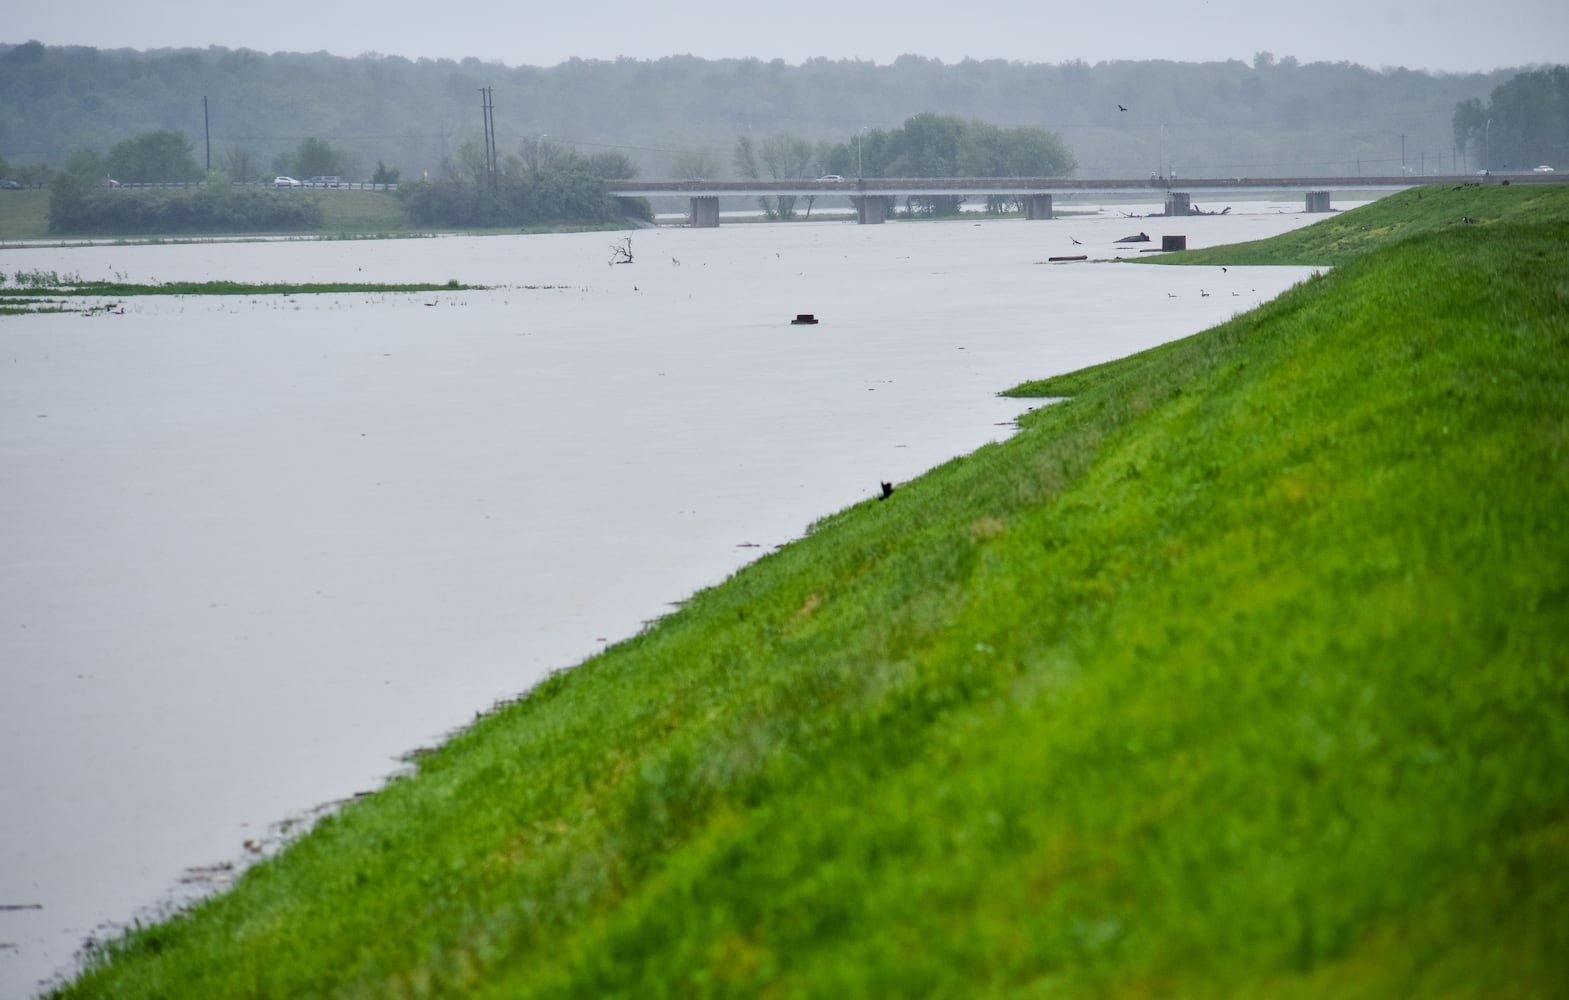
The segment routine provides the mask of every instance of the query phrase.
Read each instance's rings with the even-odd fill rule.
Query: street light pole
[[[863,179],[863,156],[864,136],[867,126],[863,126],[858,130],[857,137],[857,180]]]
[[[1488,118],[1485,123],[1484,132],[1484,172],[1490,172],[1490,132],[1491,118]]]

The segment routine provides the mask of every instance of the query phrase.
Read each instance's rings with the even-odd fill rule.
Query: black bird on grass
[[[888,482],[881,482],[881,496],[879,497],[879,501],[888,499],[894,491],[894,488],[892,484]]]

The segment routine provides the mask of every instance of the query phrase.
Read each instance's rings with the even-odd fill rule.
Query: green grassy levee
[[[1028,414],[1017,435],[835,515],[638,635],[490,713],[376,794],[347,806],[222,895],[114,943],[61,995],[75,997],[886,997],[1541,997],[1569,978],[1569,450],[1569,209],[1561,198],[1533,222],[1417,226],[1246,315],[1175,344],[1034,387],[1070,399]],[[1401,195],[1371,207],[1421,215],[1429,200]]]
[[[1137,263],[1167,264],[1268,265],[1280,264],[1339,265],[1367,252],[1419,234],[1461,227],[1485,227],[1507,223],[1564,225],[1569,184],[1515,186],[1474,184],[1418,187],[1387,196],[1347,212],[1332,214],[1316,224],[1264,240],[1138,258]]]

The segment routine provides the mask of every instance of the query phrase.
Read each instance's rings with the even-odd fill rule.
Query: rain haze
[[[624,0],[577,4],[522,5],[488,0],[451,9],[398,1],[367,8],[292,0],[223,7],[200,0],[164,0],[154,17],[132,12],[118,0],[65,0],[59,3],[19,5],[8,12],[4,32],[11,42],[141,49],[220,46],[264,51],[327,52],[345,57],[373,53],[414,58],[476,59],[504,64],[550,66],[572,59],[658,58],[682,54],[711,59],[749,57],[798,63],[815,58],[866,60],[884,64],[908,53],[952,63],[974,58],[1039,63],[1157,59],[1191,62],[1249,59],[1260,50],[1298,59],[1449,72],[1485,71],[1563,61],[1569,34],[1569,5],[1559,0],[1521,0],[1506,7],[1452,2],[1370,3],[1328,0],[1307,7],[1242,0],[1184,0],[1122,4],[994,3],[976,11],[925,5],[862,4],[801,0],[762,16],[753,8],[710,0],[660,8]]]

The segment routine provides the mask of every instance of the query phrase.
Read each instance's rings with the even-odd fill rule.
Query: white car
[[[830,182],[835,183],[842,182],[844,178],[840,175],[834,174],[826,174],[816,179],[820,182]]]
[[[1534,173],[1544,174],[1549,173],[1554,173],[1555,171],[1554,167],[1545,164],[1537,166],[1533,169]]]
[[[279,176],[275,178],[274,184],[275,188],[285,188],[304,187],[303,182],[287,176]]]

